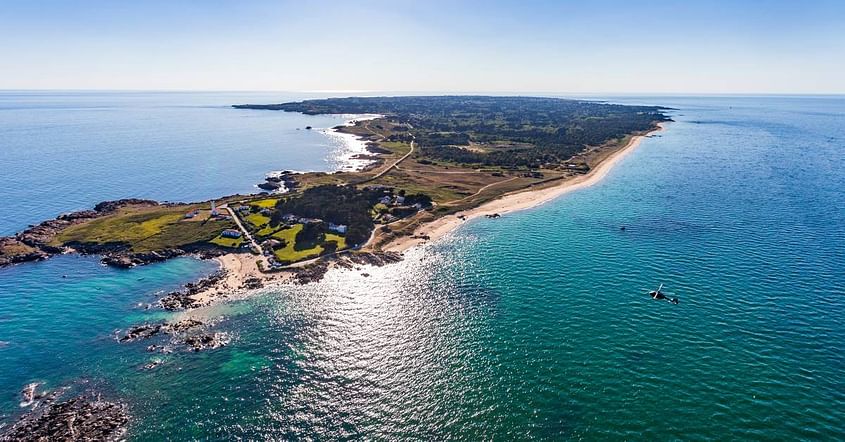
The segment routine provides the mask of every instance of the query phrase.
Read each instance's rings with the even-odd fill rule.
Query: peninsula
[[[367,142],[369,166],[359,171],[289,173],[268,177],[263,189],[282,191],[230,196],[200,203],[163,203],[132,199],[101,203],[92,210],[65,214],[0,240],[0,265],[43,259],[55,254],[76,252],[103,255],[106,264],[127,268],[193,252],[207,258],[219,257],[228,273],[181,295],[171,306],[192,307],[239,288],[260,287],[265,279],[292,279],[305,282],[321,277],[330,262],[390,262],[406,247],[433,239],[474,215],[495,217],[511,209],[529,206],[600,177],[624,149],[670,120],[661,107],[617,105],[599,102],[533,97],[451,96],[413,96],[409,97],[349,97],[274,104],[235,104],[234,109],[257,109],[318,114],[359,114],[378,115],[332,129],[357,136]]]

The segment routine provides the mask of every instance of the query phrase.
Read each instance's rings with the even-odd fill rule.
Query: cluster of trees
[[[359,189],[353,186],[325,185],[305,189],[301,195],[280,199],[276,205],[276,209],[271,217],[271,225],[278,225],[282,220],[282,215],[290,213],[303,217],[318,218],[328,222],[347,225],[346,239],[348,244],[353,245],[362,244],[368,240],[374,226],[370,213],[370,208],[377,203],[378,199],[383,196],[383,192],[373,189]]]
[[[658,122],[670,120],[663,113],[665,108],[649,106],[626,106],[598,102],[536,97],[430,96],[426,97],[364,97],[334,98],[273,105],[244,105],[240,107],[294,111],[310,114],[343,113],[380,113],[410,125],[424,156],[437,159],[466,163],[505,166],[531,166],[564,161],[589,145],[598,145],[634,132],[648,130]],[[491,144],[517,143],[530,145],[527,149],[494,149],[490,152],[473,152],[459,148],[472,142]]]

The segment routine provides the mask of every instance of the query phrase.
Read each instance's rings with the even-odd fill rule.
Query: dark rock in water
[[[127,256],[123,255],[107,255],[102,258],[101,261],[104,264],[111,267],[127,269],[132,267],[135,265],[132,260],[132,259]]]
[[[36,408],[24,415],[16,422],[0,433],[0,441],[86,441],[119,440],[123,438],[129,418],[125,405],[101,400],[97,395],[89,393],[58,403],[51,402]]]
[[[163,324],[144,324],[130,328],[128,332],[123,336],[119,338],[119,342],[129,342],[153,337],[162,331]]]
[[[183,332],[190,329],[203,325],[203,322],[198,320],[189,318],[178,322],[165,324],[163,327],[166,333],[174,333]]]
[[[261,183],[256,186],[264,190],[271,190],[269,191],[281,189],[282,185],[278,182],[270,181],[266,181],[268,182]]]
[[[145,324],[130,328],[126,334],[118,339],[119,342],[130,342],[152,338],[160,333],[171,334],[183,332],[196,327],[203,325],[203,322],[195,319],[187,319],[173,323]]]
[[[146,370],[150,370],[155,368],[164,363],[164,361],[160,359],[154,359],[148,363],[143,365],[140,369]]]
[[[24,407],[31,405],[35,401],[44,397],[45,395],[37,392],[37,387],[42,384],[38,382],[34,382],[26,385],[21,391],[21,406]]]
[[[307,130],[311,130],[312,128],[312,126],[306,126],[305,129]]]
[[[183,342],[187,345],[195,352],[197,352],[208,349],[216,349],[225,346],[227,342],[223,333],[214,333],[212,334],[207,334],[191,336],[187,337]]]

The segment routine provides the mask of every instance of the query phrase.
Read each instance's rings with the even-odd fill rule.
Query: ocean
[[[316,98],[320,94],[266,93],[79,92],[0,91],[0,163],[6,172],[0,175],[0,235],[7,235],[64,212],[88,209],[100,201],[132,197],[185,202],[199,201],[237,193],[256,193],[266,173],[283,170],[306,171],[334,171],[356,165],[347,157],[362,150],[362,145],[338,136],[326,136],[326,130],[346,122],[351,116],[322,115],[318,116],[230,108],[231,104],[279,102]]]
[[[103,268],[95,258],[65,257],[0,270],[0,414],[11,417],[20,411],[18,391],[28,382],[43,382],[48,390],[80,382],[128,403],[132,414],[130,440],[254,439],[665,440],[841,440],[845,435],[845,123],[844,97],[600,97],[614,102],[668,106],[675,121],[623,159],[601,182],[529,210],[469,222],[440,241],[408,252],[405,261],[387,267],[331,271],[322,283],[266,289],[251,298],[195,312],[232,340],[225,348],[198,353],[147,354],[144,343],[118,344],[115,330],[172,315],[143,308],[155,295],[214,270],[213,264],[186,258],[125,271]],[[39,218],[17,204],[11,211],[6,203],[2,219],[7,228]],[[0,157],[5,170],[27,170],[42,163],[35,156]],[[680,304],[652,301],[645,293],[663,283]],[[71,205],[60,193],[44,192],[39,204],[55,208]],[[77,190],[79,203],[107,198],[94,186]],[[226,120],[228,95],[205,96]],[[284,154],[268,168],[296,168]],[[249,190],[253,176],[221,193]],[[151,371],[139,368],[156,357],[164,363]],[[9,131],[10,114],[6,113],[0,131]],[[15,190],[21,203],[32,189]],[[267,162],[266,145],[259,160]]]

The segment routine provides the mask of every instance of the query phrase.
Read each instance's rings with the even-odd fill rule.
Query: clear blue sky
[[[595,93],[845,93],[845,1],[508,1],[288,1],[144,0],[74,1],[0,0],[0,89],[60,89],[438,91]]]

